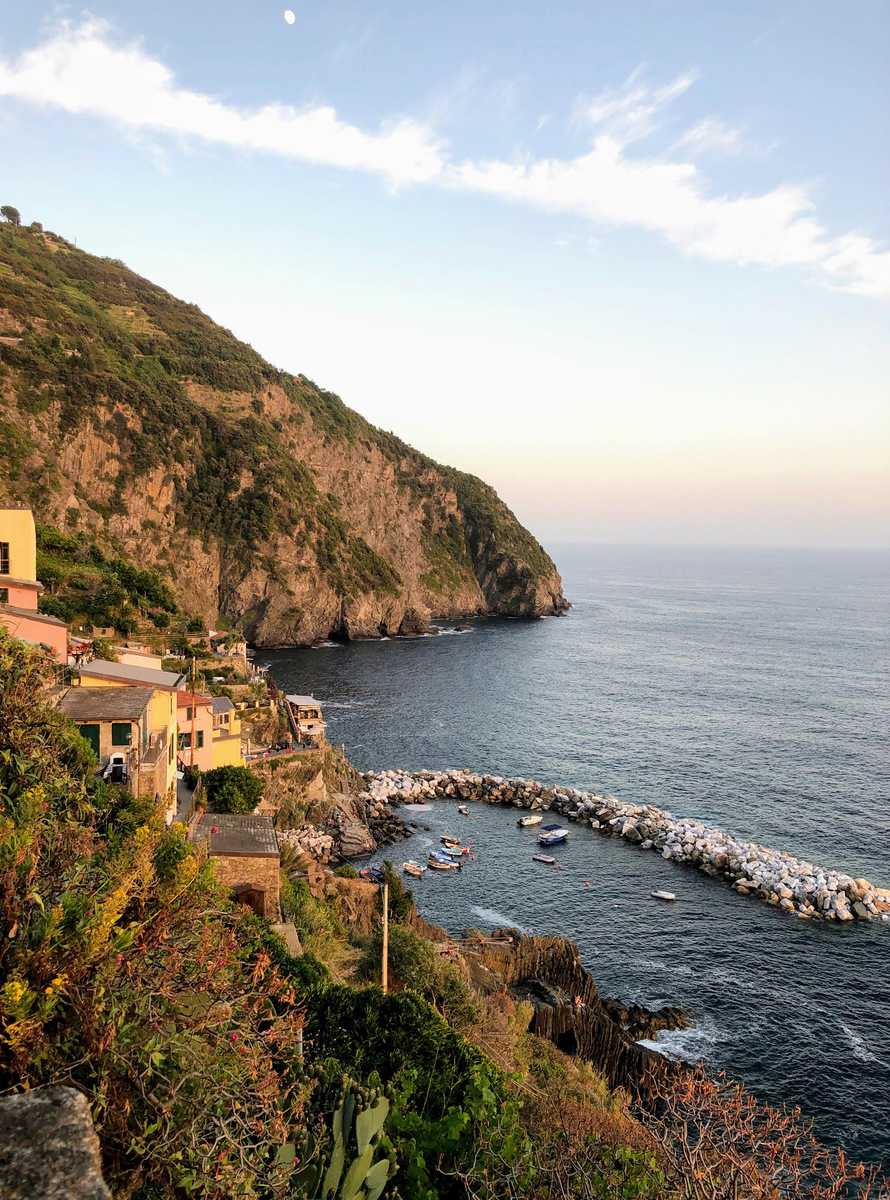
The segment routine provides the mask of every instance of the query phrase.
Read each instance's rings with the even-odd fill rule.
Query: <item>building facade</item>
[[[0,620],[13,636],[29,643],[45,647],[57,663],[66,664],[68,659],[68,631],[65,622],[38,611],[38,600],[43,588],[37,578],[36,565],[36,530],[32,510],[26,506],[0,507]]]

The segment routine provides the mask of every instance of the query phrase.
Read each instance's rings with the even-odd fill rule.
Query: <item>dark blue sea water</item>
[[[890,555],[878,553],[591,547],[556,548],[572,610],[568,617],[529,624],[484,620],[467,633],[264,654],[285,690],[313,693],[325,702],[331,740],[342,743],[360,768],[461,766],[602,791],[712,821],[749,838],[890,885]],[[518,831],[511,811],[476,807],[468,819],[441,803],[413,818],[430,826],[393,855],[414,858],[446,828],[473,838],[479,858],[458,876],[427,876],[414,889],[423,914],[453,930],[506,923],[574,938],[603,992],[651,1005],[679,1002],[694,1015],[695,1028],[661,1036],[668,1048],[743,1078],[764,1099],[797,1103],[816,1120],[818,1134],[869,1160],[890,1157],[890,923],[838,928],[798,920],[737,895],[719,882],[575,826],[556,872],[532,863],[534,831]],[[658,905],[648,894],[657,886],[680,894],[674,906]]]

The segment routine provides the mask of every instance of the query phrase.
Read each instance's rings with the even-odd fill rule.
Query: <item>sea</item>
[[[890,887],[890,552],[576,546],[552,547],[573,607],[568,615],[529,623],[489,618],[462,627],[444,622],[438,635],[258,653],[285,691],[314,694],[324,705],[329,734],[361,769],[459,767],[593,790],[711,822],[744,837]],[[602,993],[651,1006],[681,1004],[694,1020],[690,1029],[659,1034],[656,1049],[736,1076],[767,1102],[799,1105],[822,1140],[890,1169],[890,922],[838,926],[800,920],[735,893],[722,882],[575,825],[554,869],[533,862],[535,830],[518,830],[513,810],[474,805],[468,818],[444,801],[404,812],[418,827],[410,840],[376,857],[418,858],[447,831],[473,843],[475,857],[461,873],[428,874],[412,886],[421,913],[452,931],[505,925],[572,938]],[[649,896],[658,887],[677,893],[676,904],[663,904]]]

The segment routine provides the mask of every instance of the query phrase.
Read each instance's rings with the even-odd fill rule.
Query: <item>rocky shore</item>
[[[621,838],[672,861],[692,865],[705,873],[728,881],[741,896],[752,895],[799,918],[846,922],[879,919],[890,921],[890,889],[878,887],[872,882],[802,860],[790,854],[739,839],[723,830],[689,818],[676,818],[669,812],[650,805],[637,805],[578,789],[549,787],[537,781],[478,774],[461,770],[441,771],[388,771],[365,774],[365,782],[373,802],[395,805],[420,803],[439,798],[501,805],[532,810],[550,810],[571,821],[585,824],[605,835]]]

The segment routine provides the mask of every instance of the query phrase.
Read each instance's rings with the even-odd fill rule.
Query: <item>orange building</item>
[[[59,664],[66,664],[68,657],[68,627],[63,621],[38,611],[38,600],[42,587],[36,576],[36,531],[32,510],[26,506],[12,506],[0,508],[0,620],[13,636],[27,642],[45,647]]]
[[[203,771],[209,771],[215,767],[213,746],[214,728],[212,704],[212,698],[208,696],[180,690],[177,694],[177,719],[178,735],[177,748],[180,761],[186,766],[194,766]]]

